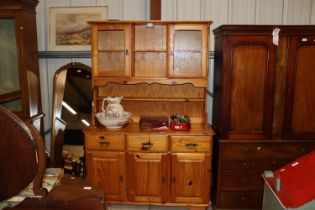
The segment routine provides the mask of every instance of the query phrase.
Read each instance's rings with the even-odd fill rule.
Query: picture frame
[[[86,21],[96,20],[107,19],[108,10],[107,6],[85,6],[81,7],[53,7],[49,8],[49,51],[87,51],[91,50],[90,39],[91,33],[90,26]]]

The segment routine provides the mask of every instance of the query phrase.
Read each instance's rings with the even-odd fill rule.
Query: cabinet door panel
[[[130,76],[130,57],[130,52],[131,26],[128,24],[119,24],[115,25],[92,25],[92,48],[93,70],[93,75],[98,76]]]
[[[2,55],[0,59],[1,63],[0,68],[0,95],[2,95],[14,92],[18,92],[20,88],[19,83],[19,75],[18,62],[16,45],[15,22],[13,18],[0,18],[0,28],[1,32],[0,35],[0,39],[2,43],[0,47],[1,52],[7,52]]]
[[[128,171],[130,172],[128,178],[128,196],[131,201],[144,202],[166,202],[168,197],[169,164],[168,157],[166,153],[128,153]]]
[[[305,37],[295,37],[291,39],[289,49],[289,56],[287,92],[286,103],[284,131],[284,137],[298,139],[315,139],[315,114],[314,110],[315,104],[315,87],[314,83],[315,79],[315,62],[314,57],[315,53],[314,36],[311,37],[307,36]]]
[[[136,24],[134,28],[134,63],[134,77],[166,77],[167,59],[167,24],[158,24],[156,23],[149,27],[145,24]]]
[[[117,201],[126,199],[125,186],[125,154],[122,152],[100,152],[92,151],[94,152],[87,151],[86,155],[87,163],[87,180],[96,186],[104,189],[105,197],[108,200],[112,200]]]
[[[172,155],[172,165],[171,188],[171,202],[197,203],[209,203],[210,173],[210,155],[202,153],[176,153]]]
[[[224,58],[224,62],[225,86],[226,90],[224,108],[225,112],[223,114],[224,118],[223,133],[226,137],[231,139],[238,138],[248,139],[255,138],[267,138],[271,136],[271,131],[273,111],[274,92],[275,56],[275,46],[273,45],[271,37],[258,36],[250,37],[236,37],[228,37],[225,51],[227,52]]]
[[[199,25],[179,24],[175,24],[170,27],[170,43],[169,75],[172,77],[202,77],[207,76],[208,62],[208,53],[207,51],[209,30],[206,25]]]
[[[165,77],[166,75],[166,59],[167,61],[166,51],[164,52],[152,52],[148,51],[150,52],[135,52],[134,57],[134,61],[135,65],[134,70],[135,68],[135,76],[138,77]]]

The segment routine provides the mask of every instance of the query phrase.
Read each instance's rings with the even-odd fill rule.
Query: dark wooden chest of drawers
[[[216,148],[219,153],[218,156],[217,164],[216,197],[215,202],[217,209],[245,208],[250,209],[260,209],[262,204],[263,188],[263,181],[260,175],[266,170],[273,170],[279,168],[292,161],[298,157],[306,153],[315,149],[315,143],[311,141],[254,141],[240,141],[220,140],[220,141]]]

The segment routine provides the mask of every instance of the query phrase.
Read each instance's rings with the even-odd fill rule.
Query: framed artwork
[[[97,6],[95,7],[51,7],[49,13],[49,51],[85,51],[91,49],[90,42],[90,34],[91,36],[90,26],[86,21],[106,19],[107,17],[107,6]]]

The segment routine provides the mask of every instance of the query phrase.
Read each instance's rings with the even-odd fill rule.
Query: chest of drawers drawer
[[[236,142],[220,142],[220,157],[223,158],[261,158],[276,157],[274,158],[298,157],[311,151],[315,148],[315,143],[299,142],[264,142],[260,143]]]
[[[168,136],[166,135],[151,135],[153,136],[145,135],[127,135],[127,150],[130,151],[152,152],[167,152],[168,150]]]
[[[253,159],[233,160],[228,160],[224,159],[220,160],[220,171],[245,171],[243,172],[250,171],[257,171],[261,172],[265,170],[271,170],[279,168],[290,162],[293,159],[286,158],[280,159],[276,159],[272,158],[274,159]]]
[[[255,172],[253,173],[221,173],[220,180],[220,189],[223,190],[259,190],[263,189],[264,183],[261,177],[261,173],[259,172]]]
[[[211,137],[209,136],[171,136],[170,139],[170,151],[175,152],[208,152],[212,151]]]
[[[262,203],[263,191],[261,190],[259,191],[221,191],[219,192],[220,196],[218,198],[217,202],[217,206],[221,209],[238,209],[236,208],[243,209],[261,209]]]
[[[98,134],[86,134],[85,137],[85,145],[86,149],[97,150],[107,150],[124,151],[125,149],[125,135],[116,135]]]

